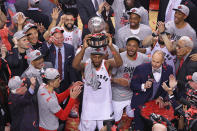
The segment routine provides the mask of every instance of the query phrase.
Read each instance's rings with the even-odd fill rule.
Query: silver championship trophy
[[[104,32],[105,28],[105,21],[100,17],[94,17],[90,19],[88,23],[88,28],[91,33],[92,36],[91,37],[89,41],[88,40],[88,45],[91,47],[96,48],[100,48],[106,46],[107,46],[108,42],[107,37]]]

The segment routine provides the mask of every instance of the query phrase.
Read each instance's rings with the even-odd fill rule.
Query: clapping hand
[[[81,92],[81,88],[82,88],[83,83],[84,82],[79,81],[75,82],[69,89],[70,89],[70,97],[74,99],[76,99]]]

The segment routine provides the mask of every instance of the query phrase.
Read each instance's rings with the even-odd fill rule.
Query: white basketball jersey
[[[92,87],[88,86],[85,82],[84,87],[83,101],[82,108],[82,113],[81,118],[84,120],[101,120],[112,119],[113,117],[112,99],[111,82],[111,77],[110,77],[106,68],[104,64],[104,60],[103,59],[101,66],[97,71],[96,69],[96,73],[98,80],[100,83],[99,89],[95,90]]]

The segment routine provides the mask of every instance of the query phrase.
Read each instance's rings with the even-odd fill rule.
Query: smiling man
[[[133,93],[129,86],[130,86],[130,81],[133,75],[135,68],[143,63],[148,62],[150,61],[147,55],[137,52],[139,47],[140,42],[139,38],[135,36],[132,36],[127,39],[126,47],[126,51],[121,53],[120,55],[123,61],[123,65],[118,68],[114,68],[115,72],[113,77],[111,80],[113,84],[112,85],[112,99],[116,124],[117,124],[120,122],[123,112],[123,110],[126,106],[126,114],[130,117],[134,117],[133,114],[133,112],[130,108],[131,100]]]
[[[174,11],[175,9],[174,21],[170,21],[167,23],[166,24],[167,32],[174,35],[174,39],[176,40],[180,38],[182,36],[187,36],[191,38],[194,43],[195,48],[197,46],[196,41],[196,34],[195,30],[191,27],[189,23],[185,22],[185,20],[188,16],[190,11],[188,7],[184,5],[179,5],[178,7],[173,9]]]
[[[82,44],[82,40],[81,39],[82,33],[80,29],[76,26],[74,25],[75,21],[75,18],[73,14],[68,12],[62,16],[62,20],[64,31],[63,36],[64,34],[64,43],[70,44],[70,45],[74,46],[74,49],[76,53],[77,48]]]
[[[164,63],[164,53],[161,51],[158,50],[153,54],[151,63],[146,63],[141,65],[137,67],[136,68],[133,74],[133,76],[130,83],[130,87],[133,92],[133,96],[131,102],[132,103],[131,106],[132,110],[134,110],[134,114],[135,130],[138,130],[143,131],[144,125],[145,124],[147,124],[143,122],[143,120],[140,115],[140,107],[145,103],[151,100],[156,100],[156,103],[158,103],[160,108],[163,108],[164,104],[163,99],[166,95],[166,93],[161,86],[164,83],[169,80],[169,76],[174,73],[173,72],[172,67]]]
[[[128,13],[130,17],[129,20],[129,24],[119,29],[116,36],[116,45],[120,48],[120,52],[122,52],[126,50],[125,47],[126,49],[126,42],[127,38],[133,35],[137,36],[141,39],[139,40],[142,41],[148,36],[152,34],[152,31],[150,27],[146,25],[142,24],[140,24],[142,13],[143,15],[143,11],[138,8],[132,8]],[[141,47],[141,44],[140,45]]]

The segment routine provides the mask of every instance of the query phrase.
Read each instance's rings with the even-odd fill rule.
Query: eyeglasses
[[[181,46],[177,44],[176,46],[176,50],[177,49],[185,48],[185,46]]]

